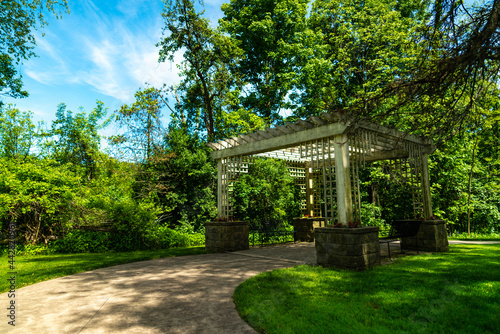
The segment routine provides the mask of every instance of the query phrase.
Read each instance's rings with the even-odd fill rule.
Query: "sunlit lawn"
[[[112,253],[59,254],[28,256],[17,256],[15,260],[16,282],[17,288],[43,281],[55,278],[77,273],[110,266],[132,262],[168,257],[206,253],[204,245],[198,247],[182,248],[178,248],[150,251],[143,251]],[[10,275],[9,261],[7,255],[0,257],[0,293],[8,291],[9,287],[7,279]]]
[[[234,296],[238,311],[258,331],[269,333],[498,333],[500,328],[500,245],[452,245],[448,253],[426,254],[398,259],[395,263],[363,272],[353,272],[306,266],[302,266],[264,273],[248,280],[238,287]]]

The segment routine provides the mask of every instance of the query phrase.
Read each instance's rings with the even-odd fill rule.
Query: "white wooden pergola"
[[[304,212],[311,216],[320,214],[332,223],[341,223],[345,225],[349,222],[360,220],[360,200],[359,169],[367,162],[382,160],[395,160],[394,167],[400,176],[406,178],[412,186],[414,217],[429,218],[432,214],[428,168],[428,155],[433,152],[433,146],[429,140],[371,123],[361,121],[353,124],[342,122],[339,116],[329,113],[324,113],[319,116],[312,116],[307,119],[270,128],[208,144],[213,150],[211,156],[218,161],[218,216],[229,220],[233,219],[232,200],[233,185],[242,173],[248,173],[248,167],[255,157],[277,158],[287,162],[291,175],[301,179],[305,197]],[[317,208],[322,201],[321,211]]]

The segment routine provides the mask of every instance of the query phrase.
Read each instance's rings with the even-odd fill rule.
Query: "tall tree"
[[[227,4],[221,6],[225,16],[220,22],[223,29],[239,42],[239,47],[244,50],[245,56],[240,62],[237,68],[237,73],[243,76],[247,85],[242,100],[243,106],[265,119],[267,123],[271,124],[281,119],[280,112],[290,107],[289,95],[296,86],[301,68],[301,59],[307,50],[305,43],[308,39],[306,25],[306,17],[308,6],[308,0],[280,0],[276,1],[266,0],[251,0],[247,1],[237,0],[232,0]]]
[[[81,106],[80,111],[74,115],[72,111],[68,110],[64,103],[60,104],[56,113],[56,119],[52,123],[51,128],[46,135],[50,138],[46,144],[50,157],[62,164],[70,163],[77,168],[83,168],[87,176],[91,178],[95,176],[97,162],[100,151],[100,141],[101,137],[98,131],[107,127],[112,119],[106,118],[107,110],[102,102],[98,101],[96,106],[88,115]]]
[[[390,0],[369,0],[360,2],[340,0],[318,0],[313,3],[308,23],[311,30],[321,32],[321,39],[317,43],[325,49],[322,56],[326,62],[320,63],[313,59],[310,64],[318,63],[319,66],[307,66],[302,72],[302,91],[300,95],[301,107],[296,111],[301,117],[318,112],[353,107],[356,116],[371,117],[376,110],[368,108],[364,102],[406,73],[415,67],[420,50],[417,46],[420,34],[419,29],[423,28],[422,18],[425,18],[418,6],[407,2]],[[409,5],[416,7],[412,12]]]
[[[22,78],[18,72],[17,66],[23,61],[35,56],[34,49],[36,42],[32,31],[39,26],[47,25],[43,14],[52,13],[59,18],[60,10],[69,12],[66,0],[2,0],[0,3],[0,95],[10,96],[16,98],[29,96],[23,88]],[[3,103],[0,99],[0,105]]]
[[[123,134],[112,137],[112,143],[119,144],[125,148],[126,153],[130,159],[143,163],[148,163],[160,146],[163,135],[163,127],[161,119],[162,115],[162,110],[166,102],[164,95],[162,91],[153,87],[149,87],[144,89],[139,89],[135,94],[136,101],[130,105],[124,104],[117,112],[116,120],[121,128],[126,129]]]
[[[9,104],[6,108],[0,107],[0,155],[9,158],[13,158],[26,157],[35,143],[35,127],[32,122],[32,112],[21,112],[20,110]]]
[[[238,76],[232,75],[230,69],[238,62],[241,52],[232,39],[224,35],[218,30],[211,27],[208,19],[202,17],[203,12],[197,12],[192,0],[165,1],[163,16],[165,23],[163,38],[157,45],[161,47],[159,61],[173,60],[176,52],[181,51],[184,55],[184,60],[180,67],[183,80],[178,86],[172,89],[178,94],[177,107],[182,113],[186,112],[188,117],[196,119],[196,123],[202,122],[209,141],[216,139],[216,125],[223,117],[224,112],[228,112],[237,107],[238,103],[237,98],[231,92],[238,89]]]
[[[432,16],[426,23],[426,27],[418,41],[424,51],[420,54],[418,64],[410,71],[406,72],[373,96],[367,102],[372,110],[391,97],[392,103],[381,115],[385,117],[389,115],[401,115],[402,111],[412,111],[420,116],[414,118],[415,123],[413,127],[422,132],[436,136],[441,142],[452,136],[465,130],[476,118],[475,107],[483,97],[489,93],[489,88],[498,84],[498,76],[500,68],[500,1],[496,0],[485,2],[480,5],[473,5],[469,2],[458,0],[435,0],[431,9]]]

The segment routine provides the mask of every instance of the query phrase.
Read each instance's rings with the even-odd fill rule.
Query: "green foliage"
[[[240,180],[234,184],[234,203],[235,217],[243,220],[260,221],[291,221],[292,218],[300,216],[300,196],[299,189],[295,185],[294,179],[290,177],[287,169],[282,161],[270,159],[256,159],[254,164],[249,166],[249,173],[241,176]]]
[[[381,228],[386,228],[386,219],[381,218],[382,214],[382,208],[378,206],[374,203],[370,203],[362,202],[361,205],[361,221],[363,225],[370,226],[377,226]]]
[[[209,149],[199,138],[196,134],[189,133],[185,127],[172,125],[165,140],[166,159],[151,167],[154,173],[158,175],[158,182],[164,187],[165,191],[158,194],[160,203],[166,210],[161,220],[172,226],[176,226],[183,232],[199,231],[203,229],[203,223],[214,219],[217,213],[215,193],[216,189],[216,170],[209,155]]]
[[[172,1],[165,1],[165,7],[162,15],[165,21],[164,38],[156,45],[161,47],[159,61],[169,60],[173,62],[175,53],[182,50],[185,59],[180,66],[182,81],[178,86],[172,87],[177,99],[176,109],[182,115],[178,118],[184,121],[184,114],[196,124],[196,129],[206,131],[207,137],[210,141],[224,137],[217,134],[215,129],[222,130],[224,125],[223,115],[237,108],[238,100],[237,96],[238,88],[241,84],[239,76],[234,74],[231,70],[239,61],[242,53],[233,40],[216,29],[212,28],[208,19],[202,17],[203,12],[196,12],[193,0],[176,0]]]
[[[418,31],[422,28],[421,21],[415,17],[404,17],[398,2],[373,0],[359,2],[335,0],[316,0],[313,4],[308,22],[309,28],[322,34],[316,40],[317,44],[313,46],[317,51],[314,58],[303,69],[303,92],[298,95],[302,105],[297,112],[300,117],[318,112],[314,109],[331,110],[352,106],[361,101],[368,100],[392,82],[414,67],[421,49],[418,43]],[[374,109],[363,111],[361,106],[353,112],[361,114],[368,112],[371,116],[378,111]],[[408,1],[406,5],[413,6]]]
[[[158,226],[148,232],[147,238],[151,246],[158,249],[164,249],[168,248],[179,247],[200,246],[205,244],[205,235],[202,233],[184,233],[174,229],[172,229],[167,226]]]
[[[306,48],[303,34],[306,34],[306,16],[308,5],[308,0],[283,1],[255,0],[248,1],[232,0],[228,3],[221,6],[225,16],[220,22],[221,27],[233,38],[238,41],[238,45],[244,52],[245,57],[242,58],[235,69],[235,73],[242,76],[249,87],[246,94],[242,98],[242,103],[245,108],[251,110],[266,120],[267,124],[272,124],[277,120],[281,119],[279,112],[291,106],[287,102],[287,96],[296,86],[301,63],[300,59]]]
[[[125,128],[125,133],[123,134],[111,137],[111,143],[118,145],[125,150],[125,156],[128,160],[137,162],[146,163],[151,159],[160,146],[163,133],[163,127],[161,123],[162,109],[165,105],[164,98],[161,91],[153,87],[149,87],[144,89],[139,89],[135,94],[136,101],[130,105],[124,104],[117,112],[116,120],[121,128]]]
[[[62,253],[103,253],[111,250],[110,233],[108,232],[88,231],[73,230],[65,235],[64,238],[55,241],[51,247],[55,252]]]
[[[33,114],[30,112],[21,112],[20,110],[9,104],[5,109],[0,104],[0,156],[11,158],[17,158],[26,157],[35,143],[35,137],[34,126],[31,119]]]
[[[0,221],[1,227],[4,231],[11,220],[16,222],[18,232],[25,243],[35,243],[41,240],[47,241],[49,236],[61,233],[67,226],[80,193],[80,178],[70,171],[69,166],[61,166],[51,160],[30,158],[20,161],[0,158]]]
[[[62,103],[58,107],[56,114],[56,120],[52,122],[51,129],[45,134],[46,140],[44,144],[45,154],[55,160],[62,164],[72,164],[76,169],[81,168],[89,178],[95,177],[96,169],[96,164],[100,157],[100,141],[101,137],[97,132],[110,124],[111,119],[106,117],[107,110],[102,102],[97,101],[95,108],[88,115],[81,107],[79,113],[73,115],[72,111],[66,110],[66,105]]]
[[[454,143],[448,143],[430,156],[430,171],[433,197],[432,198],[434,208],[437,216],[447,220],[451,231],[467,231],[467,222],[468,210],[471,210],[471,223],[472,231],[486,233],[500,231],[500,191],[496,179],[497,169],[496,165],[491,163],[496,157],[497,153],[491,144],[495,145],[489,132],[483,134],[478,132],[466,134],[461,138],[457,138]],[[472,172],[472,179],[470,192],[471,196],[470,206],[468,202],[468,180],[472,165],[472,152],[474,144],[475,136],[480,136],[479,157],[475,162]]]
[[[23,90],[22,78],[18,73],[18,69],[23,60],[27,60],[35,56],[33,50],[36,44],[35,38],[33,32],[40,25],[45,25],[44,13],[52,13],[59,16],[59,9],[69,12],[66,0],[1,0],[0,6],[0,95],[5,95],[17,98],[29,96],[27,92]],[[3,102],[0,99],[0,108]]]

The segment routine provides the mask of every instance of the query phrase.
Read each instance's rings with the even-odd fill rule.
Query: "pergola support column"
[[[433,215],[430,186],[429,173],[428,158],[428,154],[423,153],[421,156],[421,160],[422,170],[421,175],[422,179],[421,181],[422,187],[424,218],[429,220]]]
[[[223,172],[222,159],[218,159],[217,162],[218,181],[217,186],[217,205],[218,217],[221,218],[225,217],[225,211],[223,207],[223,181],[222,176]]]
[[[349,153],[349,140],[346,134],[334,136],[335,171],[336,177],[337,203],[338,211],[338,219],[339,223],[346,225],[353,220],[352,203],[352,198],[350,174]]]
[[[305,172],[306,194],[306,209],[307,215],[311,216],[310,217],[314,216],[314,207],[313,182],[313,178],[311,166],[311,162],[307,161],[309,162],[305,162]]]

